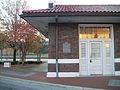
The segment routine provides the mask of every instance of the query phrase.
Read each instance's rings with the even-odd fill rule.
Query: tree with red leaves
[[[44,41],[43,37],[39,35],[38,36],[38,31],[29,24],[25,22],[22,23],[18,24],[17,23],[17,28],[18,28],[16,32],[13,31],[15,30],[13,30],[8,33],[9,41],[8,42],[12,45],[13,42],[14,44],[14,38],[15,36],[13,35],[16,35],[15,42],[16,40],[16,49],[19,49],[21,51],[22,57],[21,59],[22,61],[23,66],[25,61],[26,55],[26,53],[31,49],[35,51],[39,50],[42,46],[40,43]],[[17,34],[14,34],[15,33]]]
[[[12,39],[12,43],[10,43],[10,45],[13,50],[13,61],[16,61],[16,54],[17,50],[16,41],[16,33],[18,29],[19,29],[17,25],[18,25],[18,24],[23,22],[23,18],[22,20],[19,15],[21,14],[23,10],[28,9],[29,7],[26,0],[1,0],[0,2],[1,6],[0,13],[1,11],[0,18],[0,28],[3,28],[1,29],[6,30],[12,32],[12,36],[13,35],[11,39]]]

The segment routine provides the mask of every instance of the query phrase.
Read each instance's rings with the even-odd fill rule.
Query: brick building
[[[23,18],[31,24],[36,28],[42,32],[45,36],[49,38],[49,51],[48,68],[47,77],[75,77],[88,75],[98,75],[109,76],[120,75],[120,5],[56,5],[47,9],[31,10],[27,10],[22,12],[24,13],[20,16]]]

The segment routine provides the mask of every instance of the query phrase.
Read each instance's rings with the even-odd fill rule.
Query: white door
[[[89,70],[90,74],[91,75],[94,74],[92,75],[97,74],[102,74],[102,67],[103,69],[102,65],[103,67],[102,62],[102,42],[90,42],[89,50],[90,48],[89,53],[89,68],[90,72]]]

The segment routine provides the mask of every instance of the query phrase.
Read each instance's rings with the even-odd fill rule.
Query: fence
[[[41,56],[40,56],[36,54],[27,54],[26,57],[26,61],[39,61],[41,59],[47,59],[48,58],[48,54],[46,52],[45,54],[41,54]],[[0,57],[0,61],[13,61],[13,55],[3,55]],[[21,55],[17,55],[16,57],[16,61],[22,60],[21,59]]]

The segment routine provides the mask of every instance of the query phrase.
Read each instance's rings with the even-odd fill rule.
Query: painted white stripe
[[[79,63],[79,59],[58,59],[58,63]]]
[[[56,77],[56,72],[47,72],[47,77]]]
[[[120,71],[115,71],[115,76],[120,76]]]
[[[47,59],[48,63],[54,63],[55,64],[56,63],[56,59]]]
[[[60,77],[79,77],[79,72],[59,72],[58,75]],[[56,72],[47,72],[47,77],[56,77]]]
[[[79,59],[58,59],[58,63],[70,63],[68,64],[73,63],[79,63]],[[56,59],[48,59],[48,63],[56,63]]]
[[[41,61],[48,61],[48,59],[41,59]]]
[[[59,72],[59,77],[79,77],[79,72]]]
[[[115,62],[120,62],[120,58],[115,58]]]

